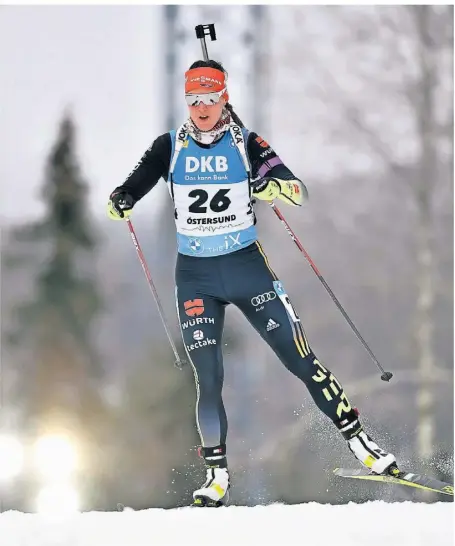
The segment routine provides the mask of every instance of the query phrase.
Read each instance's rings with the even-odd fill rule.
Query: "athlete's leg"
[[[227,432],[227,420],[222,397],[222,391],[224,375],[221,338],[224,324],[225,304],[217,299],[204,295],[200,295],[192,284],[183,284],[177,287],[176,292],[181,331],[187,354],[188,359],[193,369],[197,391],[196,412],[196,422],[202,445],[211,447],[225,444]]]
[[[382,472],[382,461],[376,464],[376,460],[383,458],[388,454],[379,449],[377,445],[372,443],[368,445],[356,410],[352,408],[339,381],[317,358],[311,349],[298,316],[282,284],[271,269],[259,244],[257,251],[253,251],[246,258],[243,265],[237,264],[237,276],[243,280],[232,289],[232,301],[242,312],[287,368],[291,372],[305,383],[318,408],[330,418],[341,431],[346,439],[350,441],[349,447],[356,449],[356,457],[360,452],[362,460],[371,456],[368,462]],[[392,455],[384,462],[389,464],[395,460]]]
[[[269,266],[260,246],[250,253],[244,264],[236,267],[236,274],[242,278],[242,282],[237,282],[232,292],[232,301],[243,313],[252,325],[269,345],[287,368],[306,384],[317,406],[332,420],[336,421],[347,411],[351,409],[339,384],[334,377],[319,361],[311,350],[300,321],[279,280]]]
[[[216,275],[209,275],[214,264],[201,258],[206,263],[203,264],[181,259],[176,272],[176,298],[182,336],[186,349],[188,359],[193,369],[197,391],[196,412],[196,420],[201,442],[200,454],[204,459],[207,471],[206,480],[202,487],[193,492],[195,505],[225,504],[228,500],[229,478],[226,453],[227,419],[222,397],[222,391],[224,375],[222,352],[222,336],[226,302],[216,296],[218,283]],[[191,268],[185,268],[180,264],[191,262]]]

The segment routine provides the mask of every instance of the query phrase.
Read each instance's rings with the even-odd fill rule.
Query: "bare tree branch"
[[[323,90],[330,89],[334,91],[330,98],[336,97],[336,104],[337,108],[342,110],[343,117],[356,131],[359,140],[359,144],[365,146],[365,138],[368,147],[377,155],[394,175],[402,177],[403,171],[403,167],[393,159],[393,153],[391,149],[381,138],[377,131],[370,127],[364,119],[360,108],[348,94],[342,89],[333,76],[326,68],[321,66],[322,75],[326,82]]]

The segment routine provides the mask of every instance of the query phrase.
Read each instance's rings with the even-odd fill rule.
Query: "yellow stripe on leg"
[[[274,272],[271,267],[268,259],[262,248],[261,244],[257,241],[256,242],[257,247],[263,258],[265,262],[267,267],[271,273],[274,279],[274,280],[278,280],[278,278],[276,274]]]
[[[288,318],[290,323],[293,330],[293,338],[296,346],[302,358],[305,358],[307,355],[304,348],[303,343],[301,343],[301,336],[299,340],[299,337],[297,327],[288,313]]]
[[[310,353],[310,349],[309,344],[304,332],[303,327],[302,327],[300,322],[298,323],[297,323],[299,331],[300,331],[301,335],[302,344],[303,344],[306,355],[309,355]]]

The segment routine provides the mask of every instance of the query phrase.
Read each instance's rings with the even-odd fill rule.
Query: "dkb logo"
[[[186,157],[186,163],[185,168],[186,172],[194,172],[199,170],[202,172],[226,172],[228,169],[227,158],[224,156],[203,156],[199,159],[195,157]],[[212,164],[214,160],[215,165]]]

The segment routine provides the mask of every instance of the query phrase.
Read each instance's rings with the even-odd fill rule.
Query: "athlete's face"
[[[218,103],[210,105],[203,104],[202,102],[195,106],[189,106],[190,117],[198,128],[202,131],[210,131],[214,127],[221,117],[223,108],[226,103],[225,98],[220,98]]]

